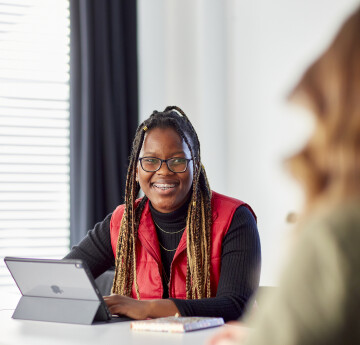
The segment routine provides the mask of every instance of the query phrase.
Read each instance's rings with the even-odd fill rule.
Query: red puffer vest
[[[155,227],[152,219],[148,201],[144,208],[140,221],[138,232],[138,239],[136,248],[137,272],[137,280],[141,299],[161,299],[163,294],[162,277],[161,279],[162,265],[159,244]],[[231,223],[234,212],[241,205],[245,205],[255,215],[250,206],[239,200],[222,195],[212,191],[212,218],[211,267],[211,292],[212,296],[216,295],[217,288],[220,275],[221,259],[221,249],[222,241],[228,230]],[[170,272],[169,293],[169,297],[184,299],[186,298],[186,267],[187,263],[186,248],[186,228],[173,258]],[[119,205],[113,213],[110,224],[111,243],[115,257],[120,224],[124,210],[124,205]],[[132,291],[133,298],[137,298],[134,285]]]

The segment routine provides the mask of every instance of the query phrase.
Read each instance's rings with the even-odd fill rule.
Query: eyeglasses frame
[[[138,159],[140,163],[141,168],[146,172],[155,172],[161,169],[163,163],[165,162],[169,170],[174,173],[184,173],[187,171],[189,164],[190,161],[194,159],[190,158],[176,157],[172,157],[167,159],[162,159],[155,157],[151,157],[145,156],[147,157],[142,157]],[[185,160],[187,161],[185,170],[180,172],[173,171],[169,166],[168,163],[169,160],[176,159],[176,158],[180,158]],[[143,168],[142,161],[145,158],[153,158],[157,159],[161,161],[161,163],[158,169],[150,171]]]

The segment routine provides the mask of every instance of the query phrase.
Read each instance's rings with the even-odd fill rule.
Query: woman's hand
[[[130,297],[119,295],[114,294],[109,296],[104,296],[104,299],[108,307],[111,314],[117,314],[140,320],[142,319],[159,317],[172,316],[179,312],[174,302],[166,299],[162,300],[137,300]]]
[[[141,301],[134,299],[130,297],[119,295],[114,294],[109,296],[104,296],[105,301],[111,314],[115,315],[117,314],[129,317],[135,319],[147,319],[149,312],[149,301]]]
[[[248,333],[248,328],[244,327],[241,322],[229,322],[217,333],[210,338],[205,345],[239,345],[245,340]]]

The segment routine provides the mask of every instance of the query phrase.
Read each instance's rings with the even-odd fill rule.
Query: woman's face
[[[153,207],[159,212],[166,213],[172,212],[182,206],[186,201],[190,193],[193,180],[193,165],[191,160],[186,171],[182,173],[175,173],[169,170],[165,162],[163,162],[160,169],[155,172],[148,172],[144,171],[139,162],[137,168],[137,178],[141,188],[151,202]],[[178,157],[191,159],[191,154],[187,145],[175,130],[171,128],[155,128],[150,130],[146,133],[140,154],[140,158],[145,157],[154,157],[162,159],[166,159]]]

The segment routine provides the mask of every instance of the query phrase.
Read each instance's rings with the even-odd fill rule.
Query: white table
[[[80,325],[46,322],[21,320],[17,320],[10,318],[20,297],[18,293],[4,293],[0,291],[0,345],[64,345],[83,344],[90,345],[94,344],[101,345],[112,344],[126,345],[130,344],[135,345],[159,345],[163,344],[170,345],[203,345],[206,339],[219,330],[219,327],[205,330],[191,332],[183,334],[150,332],[138,332],[130,330],[130,322],[121,322],[105,324],[85,325]]]

